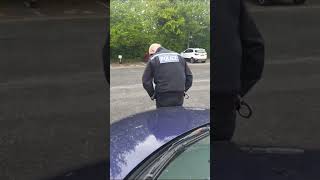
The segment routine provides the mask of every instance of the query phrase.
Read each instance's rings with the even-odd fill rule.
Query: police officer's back
[[[149,53],[151,56],[148,62],[142,78],[143,86],[147,92],[150,97],[156,99],[157,107],[172,106],[181,106],[183,103],[184,94],[192,85],[192,74],[184,58],[177,53],[171,51],[164,48],[159,44],[152,44],[149,49]],[[153,82],[156,84],[154,89]]]

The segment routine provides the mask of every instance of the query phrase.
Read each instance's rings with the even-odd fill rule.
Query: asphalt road
[[[95,14],[85,14],[82,10],[71,15],[65,12],[69,8],[53,9],[49,12],[43,8],[37,10],[43,15],[24,9],[25,14],[15,9],[6,9],[1,6],[0,11],[2,15],[0,19],[0,180],[33,180],[52,177],[61,174],[66,177],[72,177],[75,173],[71,170],[85,167],[91,164],[100,164],[100,169],[95,169],[95,175],[107,175],[104,164],[108,155],[107,150],[108,117],[109,111],[108,103],[109,86],[105,81],[102,66],[101,50],[106,36],[105,17],[101,12],[104,6],[95,8],[87,9]],[[23,4],[17,8],[23,8]]]
[[[270,6],[261,7],[249,1],[248,7],[266,41],[266,64],[263,78],[255,88],[247,95],[246,99],[253,108],[253,116],[250,120],[238,118],[236,132],[232,143],[213,143],[213,164],[214,168],[213,175],[215,179],[226,180],[232,179],[255,180],[283,180],[287,179],[294,180],[315,180],[319,179],[320,155],[320,123],[319,119],[320,115],[320,51],[319,47],[320,41],[320,26],[319,22],[320,12],[320,2],[313,0],[308,0],[305,5],[294,6],[290,1],[277,3]],[[253,147],[259,150],[249,150]],[[277,150],[269,150],[273,148]]]
[[[138,65],[136,66],[121,66],[111,67],[110,86],[110,123],[112,123],[122,119],[123,118],[132,115],[136,113],[142,112],[156,108],[154,100],[152,101],[144,89],[141,82],[142,75],[145,67],[144,65]],[[193,74],[193,85],[187,93],[189,95],[189,99],[185,99],[184,106],[189,107],[195,107],[210,108],[210,84],[210,63],[197,63],[195,64],[189,64],[191,70]]]

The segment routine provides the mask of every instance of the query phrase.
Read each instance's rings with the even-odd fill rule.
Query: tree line
[[[111,59],[117,60],[118,55],[122,55],[124,59],[132,59],[138,61],[142,60],[151,43],[159,43],[165,47],[176,52],[180,52],[188,47],[194,47],[205,48],[210,55],[210,0],[111,0],[110,5],[110,43]]]

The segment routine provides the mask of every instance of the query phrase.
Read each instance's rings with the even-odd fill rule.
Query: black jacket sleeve
[[[243,53],[242,58],[241,73],[240,78],[241,76],[241,85],[240,96],[244,96],[261,78],[264,66],[264,41],[253,20],[251,16],[249,15],[247,10],[243,1],[241,0],[240,26],[240,33],[242,44]]]
[[[146,90],[149,96],[151,97],[153,96],[155,91],[153,85],[153,81],[154,75],[152,65],[150,60],[147,64],[147,65],[143,74],[142,81],[143,86],[145,90]]]
[[[185,71],[186,77],[185,88],[185,92],[187,92],[192,85],[193,81],[193,76],[191,71],[186,61],[185,63]]]

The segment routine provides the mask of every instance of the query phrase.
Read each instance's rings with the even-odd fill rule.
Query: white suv
[[[198,62],[202,62],[202,63],[206,62],[207,58],[207,54],[205,50],[206,49],[200,48],[189,48],[185,50],[186,51],[181,52],[181,56],[187,60],[191,61],[189,62],[191,63]]]

